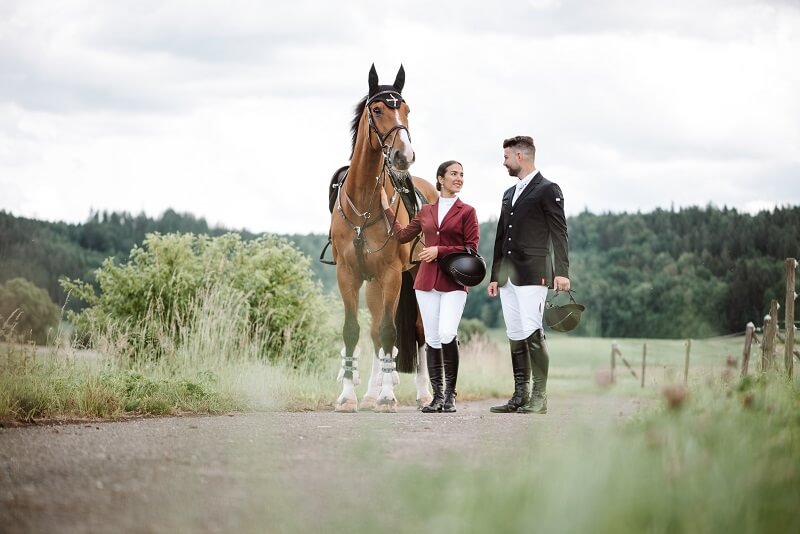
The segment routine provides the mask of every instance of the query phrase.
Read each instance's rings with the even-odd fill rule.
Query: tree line
[[[760,322],[773,298],[783,299],[785,287],[785,257],[800,257],[800,207],[783,207],[752,214],[709,206],[653,211],[648,213],[596,214],[585,212],[569,218],[570,272],[576,299],[588,308],[575,335],[615,337],[702,337],[740,332],[748,321]],[[108,256],[125,263],[133,246],[141,244],[148,232],[184,232],[219,236],[231,230],[209,226],[203,218],[168,210],[158,218],[123,213],[93,212],[84,224],[55,223],[17,217],[0,210],[0,283],[20,276],[45,289],[56,304],[78,311],[82,303],[68,297],[57,281],[63,276],[94,283],[94,272]],[[326,291],[336,292],[335,268],[318,262],[318,257],[328,238],[325,234],[283,235],[311,259],[312,271]],[[503,327],[499,301],[486,296],[487,280],[470,292],[463,317],[481,320],[487,327]],[[491,264],[496,221],[482,222],[479,253]],[[237,232],[246,240],[259,236],[245,231]]]

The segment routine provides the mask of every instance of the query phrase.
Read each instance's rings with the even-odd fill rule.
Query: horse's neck
[[[345,190],[358,209],[363,212],[373,209],[375,205],[380,206],[380,194],[377,188],[376,177],[379,177],[382,169],[383,155],[381,151],[372,149],[367,143],[361,143],[354,152],[345,185]]]

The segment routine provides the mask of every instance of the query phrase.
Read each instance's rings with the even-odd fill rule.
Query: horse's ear
[[[370,70],[368,79],[369,81],[369,93],[370,95],[374,93],[378,86],[378,75],[373,62]]]
[[[393,85],[396,90],[401,94],[405,81],[405,73],[403,65],[401,64],[396,77],[395,81]]]

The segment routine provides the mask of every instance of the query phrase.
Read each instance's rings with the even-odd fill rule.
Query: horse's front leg
[[[335,412],[356,412],[358,408],[358,401],[355,386],[359,385],[358,356],[358,349],[357,345],[359,337],[360,329],[357,318],[358,304],[358,296],[360,285],[354,283],[337,271],[339,278],[340,291],[342,295],[345,311],[345,319],[343,329],[343,339],[345,346],[342,351],[342,366],[336,379],[342,382],[343,386],[342,392],[335,403]]]
[[[398,403],[393,388],[399,383],[399,376],[396,370],[395,360],[397,353],[396,344],[397,332],[394,319],[400,292],[401,278],[398,271],[389,270],[381,280],[380,318],[378,332],[379,347],[377,356],[380,362],[380,369],[381,383],[376,404],[375,411],[382,412],[396,412]],[[373,320],[377,320],[377,317],[373,316]]]

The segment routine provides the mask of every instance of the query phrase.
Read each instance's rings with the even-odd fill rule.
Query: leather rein
[[[337,189],[337,210],[354,231],[354,244],[356,251],[356,256],[362,276],[365,280],[370,280],[374,277],[367,271],[363,253],[370,254],[377,253],[384,249],[392,238],[392,228],[394,221],[390,222],[384,211],[380,210],[387,227],[387,235],[382,245],[376,249],[371,249],[367,246],[364,231],[368,227],[378,222],[379,218],[374,216],[370,211],[360,212],[342,186]],[[393,168],[389,159],[389,154],[394,145],[400,130],[405,130],[410,139],[410,133],[407,127],[401,124],[394,126],[383,134],[379,131],[374,122],[370,105],[380,93],[367,101],[366,106],[370,131],[378,140],[380,149],[383,154],[383,162],[380,173],[375,179],[375,183],[367,206],[373,206],[378,192],[378,188],[385,188],[387,174],[394,188],[394,192],[389,202],[391,208],[398,201],[401,192],[407,194],[412,190],[407,186],[402,184],[403,175]],[[362,219],[361,224],[357,224],[349,219],[342,208],[342,195],[357,219]],[[392,138],[391,145],[387,144],[387,140],[392,133],[396,134]],[[367,142],[372,147],[372,135]],[[399,211],[395,210],[395,221]],[[347,180],[345,175],[342,185]],[[413,189],[413,184],[409,184]]]

